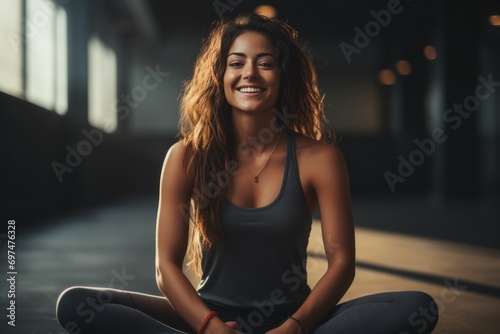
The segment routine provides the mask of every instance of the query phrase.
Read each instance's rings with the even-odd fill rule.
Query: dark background
[[[163,160],[177,133],[178,103],[183,81],[189,78],[203,39],[208,35],[212,21],[252,11],[259,5],[274,5],[279,18],[286,19],[308,43],[318,70],[320,89],[325,95],[325,110],[345,156],[350,175],[354,221],[357,228],[358,273],[352,296],[396,289],[421,289],[440,299],[448,288],[444,282],[459,280],[469,286],[457,303],[447,304],[437,333],[494,332],[498,325],[497,311],[500,234],[500,86],[480,89],[481,94],[491,93],[468,115],[448,114],[454,105],[473,101],[481,78],[500,83],[500,27],[490,23],[494,14],[500,19],[500,1],[402,0],[384,28],[374,20],[396,2],[392,0],[287,1],[213,0],[200,1],[122,0],[57,0],[67,19],[66,47],[61,50],[67,57],[67,87],[60,93],[67,98],[67,109],[55,111],[32,98],[31,81],[41,90],[47,78],[32,78],[30,69],[41,70],[54,47],[47,45],[33,57],[28,54],[29,46],[40,42],[50,26],[42,20],[34,36],[28,32],[36,14],[43,16],[43,8],[30,14],[27,3],[47,4],[47,0],[7,0],[0,7],[0,79],[2,210],[3,224],[0,230],[3,272],[7,273],[7,219],[16,220],[17,326],[13,328],[2,321],[0,332],[6,328],[16,333],[63,333],[55,314],[58,297],[65,288],[76,285],[105,286],[123,270],[134,278],[124,289],[160,295],[155,283],[154,242],[159,179]],[[106,118],[91,121],[93,92],[97,89],[111,112],[125,108],[125,102],[109,102],[139,92],[150,69],[158,68],[169,75],[134,106],[122,120],[115,115],[116,129],[112,130]],[[86,131],[97,135],[90,151],[59,179],[53,167],[54,163],[67,164],[68,150],[82,149],[88,141]],[[16,15],[25,18],[19,22],[28,39],[21,38],[20,53],[13,53],[6,38],[10,32],[3,23]],[[97,39],[116,60],[116,68],[105,67],[96,72],[92,70],[92,43]],[[20,58],[21,89],[14,93],[2,88],[11,83],[2,76],[12,68],[7,53]],[[372,36],[347,59],[340,46],[356,45],[357,32],[372,28]],[[414,141],[429,143],[436,129],[442,129],[447,138],[426,155]],[[386,179],[387,172],[394,177],[405,172],[400,160],[418,163],[391,188]],[[7,284],[0,284],[0,308],[7,310]],[[408,76],[398,72],[397,65],[402,59],[412,66]],[[425,46],[434,46],[437,57],[429,60],[423,53]],[[393,84],[382,84],[381,71],[392,73]],[[456,117],[454,122],[445,122],[442,116]],[[21,15],[9,11],[17,4]]]
[[[400,1],[401,12],[393,15],[389,24],[381,29],[359,53],[354,53],[349,64],[339,47],[342,42],[353,45],[357,27],[364,31],[367,24],[375,19],[370,11],[386,10],[390,1],[220,1],[231,7],[221,14],[227,18],[253,10],[257,5],[268,4],[276,7],[279,18],[286,19],[310,45],[319,73],[320,88],[325,94],[325,107],[332,126],[341,138],[340,146],[344,152],[350,173],[353,199],[380,199],[397,200],[415,198],[435,209],[466,205],[472,207],[472,219],[486,215],[490,229],[482,235],[491,246],[495,244],[491,231],[499,231],[497,211],[482,211],[482,202],[496,208],[500,191],[500,146],[499,87],[455,130],[443,122],[442,116],[448,108],[474,94],[480,76],[500,82],[500,28],[490,24],[489,16],[500,13],[499,1]],[[22,99],[0,92],[0,103],[3,120],[2,160],[5,214],[22,222],[27,229],[35,228],[57,216],[82,212],[89,208],[129,198],[157,196],[160,170],[166,152],[175,139],[178,115],[177,102],[184,81],[189,77],[203,38],[208,34],[212,22],[219,18],[214,1],[163,1],[155,0],[133,1],[87,1],[75,0],[61,2],[68,16],[68,110],[63,116]],[[81,131],[93,129],[88,120],[88,39],[97,35],[117,54],[117,92],[128,94],[147,73],[144,68],[158,66],[170,74],[154,93],[166,96],[165,100],[148,98],[124,120],[119,120],[117,131],[105,133],[101,143],[59,182],[52,166],[54,160],[63,163],[68,153],[67,144],[74,149],[84,138]],[[392,192],[384,175],[388,171],[398,175],[399,155],[406,159],[418,148],[413,141],[431,138],[432,130],[442,127],[448,136],[403,183],[397,182]],[[397,73],[395,85],[384,85],[378,80],[381,69],[394,70],[398,60],[407,60],[412,66],[411,74],[404,76]],[[436,60],[425,59],[422,49],[427,45],[435,46],[437,54]],[[409,216],[420,210],[418,205],[403,211]]]

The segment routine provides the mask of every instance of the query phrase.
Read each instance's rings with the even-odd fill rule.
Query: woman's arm
[[[319,144],[308,159],[308,181],[317,196],[321,216],[322,236],[328,264],[328,269],[312,290],[310,294],[303,304],[292,316],[300,320],[306,332],[310,332],[333,308],[343,296],[350,286],[354,278],[355,272],[355,250],[354,231],[352,219],[348,173],[343,156],[339,148],[323,144]],[[300,326],[293,320],[287,320],[281,327],[269,332],[274,334],[281,333],[300,333]]]
[[[178,142],[171,147],[166,156],[161,174],[159,204],[156,231],[156,279],[158,287],[179,314],[193,329],[198,330],[205,318],[211,310],[205,305],[188,279],[182,271],[184,259],[188,243],[189,226],[186,217],[187,213],[185,208],[189,206],[193,186],[183,165],[183,160],[186,153],[186,148],[183,142]],[[236,333],[236,331],[225,324],[215,316],[208,324],[204,332],[208,334],[213,333],[217,334],[224,333]]]

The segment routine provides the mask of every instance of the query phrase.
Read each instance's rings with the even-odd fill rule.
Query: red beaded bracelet
[[[205,328],[210,320],[211,320],[213,316],[217,315],[215,311],[211,311],[207,316],[200,327],[198,334],[202,334],[204,332]]]

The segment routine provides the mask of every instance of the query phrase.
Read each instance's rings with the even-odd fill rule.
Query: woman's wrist
[[[234,329],[230,327],[221,320],[216,316],[214,316],[208,323],[205,328],[205,329],[202,334],[228,334],[237,333]]]
[[[198,334],[203,334],[205,330],[205,329],[208,324],[212,319],[212,318],[216,316],[218,314],[214,311],[210,311],[205,318],[198,331]]]
[[[287,333],[300,334],[305,334],[305,332],[303,332],[303,329],[300,323],[293,319],[294,318],[289,317],[282,325],[283,326]]]

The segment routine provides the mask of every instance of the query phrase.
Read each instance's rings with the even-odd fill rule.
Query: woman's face
[[[279,93],[281,71],[277,61],[274,49],[271,42],[265,35],[255,32],[249,32],[243,33],[236,37],[228,52],[227,64],[224,76],[224,91],[226,99],[233,111],[253,112],[258,111],[270,112],[276,104]]]

